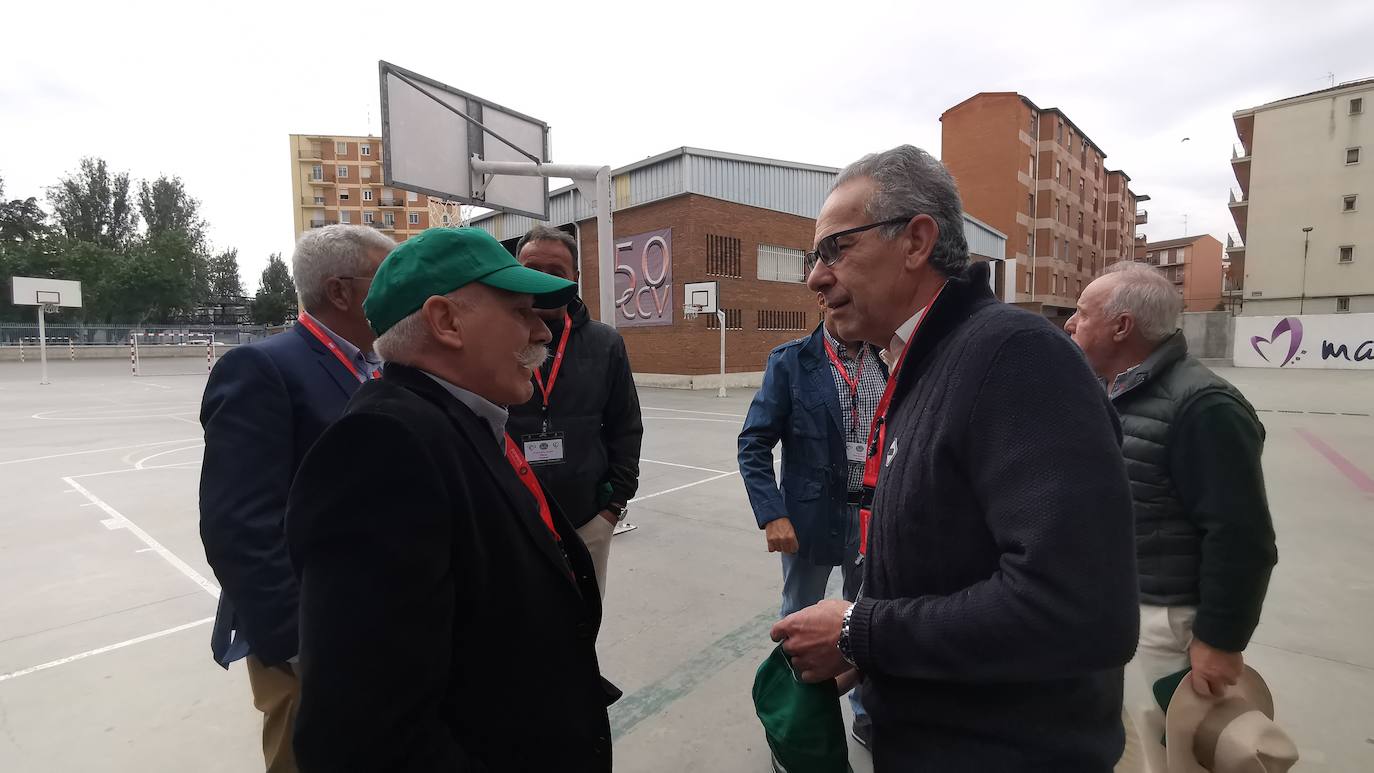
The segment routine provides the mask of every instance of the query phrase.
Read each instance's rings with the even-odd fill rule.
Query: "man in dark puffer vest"
[[[1124,454],[1134,502],[1141,609],[1140,643],[1135,661],[1150,688],[1157,680],[1191,667],[1190,685],[1202,696],[1217,696],[1240,677],[1244,651],[1258,622],[1277,552],[1261,466],[1264,429],[1251,405],[1237,389],[1188,354],[1185,338],[1176,325],[1183,302],[1173,284],[1145,263],[1120,262],[1086,288],[1066,328],[1105,384],[1122,421]],[[1131,706],[1144,753],[1154,770],[1163,770],[1162,713],[1149,697],[1139,710]]]

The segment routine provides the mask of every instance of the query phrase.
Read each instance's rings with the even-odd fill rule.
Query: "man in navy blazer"
[[[263,747],[267,773],[296,771],[291,742],[300,685],[293,667],[298,650],[298,587],[285,540],[284,515],[291,483],[306,451],[344,409],[350,397],[380,368],[381,362],[371,351],[374,337],[362,311],[372,276],[395,242],[370,227],[339,225],[308,231],[297,244],[291,263],[301,310],[297,324],[283,333],[229,351],[215,366],[206,384],[200,416],[206,437],[200,489],[200,531],[207,559],[223,589],[210,641],[215,660],[224,668],[245,657],[255,705],[264,715]]]
[[[855,600],[863,575],[858,566],[859,506],[868,433],[887,378],[887,367],[871,344],[842,341],[836,334],[827,308],[824,322],[808,337],[779,346],[769,356],[761,388],[753,399],[737,443],[739,468],[759,527],[766,532],[768,551],[781,553],[783,576],[782,617],[821,601],[834,566],[842,567],[844,599]],[[871,729],[857,690],[850,696],[856,717],[854,737],[867,747]],[[782,443],[781,486],[774,472],[773,447]]]

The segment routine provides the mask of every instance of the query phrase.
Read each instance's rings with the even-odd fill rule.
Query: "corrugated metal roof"
[[[614,212],[688,193],[815,219],[839,171],[837,168],[683,147],[613,170]],[[562,225],[594,217],[590,204],[573,185],[550,192],[550,224]],[[504,240],[525,234],[537,221],[525,216],[490,211],[474,218],[471,223]],[[972,251],[991,257],[1004,258],[1006,236],[977,219],[965,215],[965,232]]]

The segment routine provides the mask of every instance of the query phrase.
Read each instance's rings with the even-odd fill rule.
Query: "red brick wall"
[[[664,228],[672,228],[673,325],[621,329],[635,372],[705,376],[719,371],[719,329],[708,329],[705,315],[691,322],[682,318],[683,284],[698,281],[718,281],[720,308],[741,309],[742,330],[727,330],[727,372],[757,372],[763,369],[769,352],[777,345],[808,334],[819,320],[815,297],[803,284],[758,280],[757,245],[768,244],[809,251],[814,237],[813,219],[687,194],[614,213],[615,234],[627,236]],[[595,219],[580,222],[583,296],[594,319],[599,317],[599,282],[597,272],[597,231]],[[707,234],[741,239],[740,278],[706,276],[706,248]],[[805,311],[807,329],[794,331],[758,331],[757,310]]]

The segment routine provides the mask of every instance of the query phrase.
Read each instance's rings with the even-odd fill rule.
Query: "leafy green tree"
[[[290,272],[279,252],[269,255],[268,264],[261,274],[260,285],[257,295],[252,305],[252,314],[254,322],[260,324],[280,324],[296,313],[296,300],[295,291]]]
[[[111,175],[104,159],[86,157],[81,160],[78,170],[61,179],[57,185],[48,189],[48,196],[56,223],[67,238],[116,249],[126,247],[137,235],[138,216],[130,192],[130,179],[127,173]]]
[[[222,302],[226,299],[236,299],[242,297],[244,293],[241,280],[236,248],[230,248],[209,257],[209,281],[210,287],[209,296],[212,301]]]

